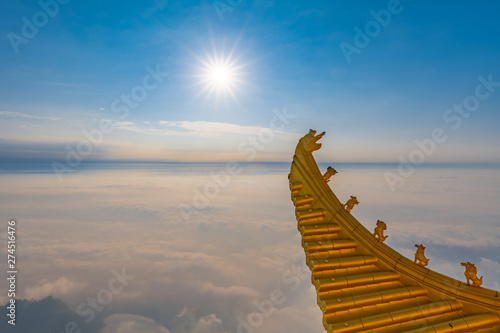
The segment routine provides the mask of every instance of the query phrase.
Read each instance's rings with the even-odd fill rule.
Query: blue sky
[[[500,82],[499,5],[493,1],[484,1],[479,4],[452,2],[396,1],[240,1],[222,2],[226,11],[218,13],[212,1],[172,1],[152,0],[140,2],[106,1],[70,2],[59,5],[53,16],[41,24],[36,35],[13,48],[12,33],[22,36],[23,16],[30,22],[42,9],[36,1],[18,1],[3,5],[0,29],[3,36],[0,57],[1,84],[0,97],[0,149],[3,159],[62,160],[67,153],[66,145],[77,148],[78,141],[87,140],[81,131],[98,129],[100,119],[111,119],[115,128],[85,159],[90,160],[162,160],[181,161],[245,159],[238,148],[249,137],[269,128],[274,109],[286,110],[295,116],[256,156],[255,160],[288,161],[296,139],[312,128],[328,131],[324,141],[336,149],[317,156],[324,161],[398,162],[398,155],[408,155],[415,147],[414,140],[428,138],[435,127],[445,128],[449,138],[426,162],[500,162],[499,131],[500,87],[481,103],[456,131],[442,119],[445,111],[475,93],[479,76]],[[207,70],[205,64],[216,57],[230,61],[236,70],[232,95],[223,90],[220,95],[203,91],[202,76]],[[113,101],[141,85],[148,68],[168,73],[123,120],[112,109]],[[375,20],[371,12],[387,11],[392,5],[395,9],[387,23],[369,37],[369,43],[347,61],[340,47],[341,42],[355,46],[356,27],[365,33],[367,24]]]

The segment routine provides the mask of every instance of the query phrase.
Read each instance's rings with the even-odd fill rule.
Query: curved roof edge
[[[345,243],[345,239],[352,239],[356,242],[355,255],[374,255],[378,260],[377,267],[381,270],[390,270],[400,274],[400,281],[405,285],[415,284],[428,289],[430,300],[449,299],[461,302],[464,306],[464,311],[471,314],[489,312],[495,313],[500,317],[500,296],[498,291],[485,288],[472,286],[419,265],[378,240],[351,214],[339,200],[325,180],[317,165],[312,153],[322,147],[317,141],[325,134],[316,135],[315,131],[311,130],[307,135],[301,138],[296,148],[289,177],[292,194],[292,199],[296,205],[296,214],[300,229],[303,236],[308,224],[318,229],[318,225],[340,225],[340,240],[335,240],[335,244]],[[324,258],[318,252],[309,253],[314,246],[318,247],[318,242],[310,244],[304,236],[303,243],[309,265],[313,271],[313,283],[314,281],[314,266],[319,264],[315,258]],[[342,256],[348,252],[339,249],[338,255]]]

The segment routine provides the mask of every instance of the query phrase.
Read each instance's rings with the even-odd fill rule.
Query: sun
[[[205,53],[205,57],[202,58],[198,57],[200,65],[198,68],[199,72],[198,76],[199,80],[198,82],[202,87],[198,95],[205,95],[210,98],[215,100],[216,104],[221,98],[226,100],[229,98],[237,102],[237,97],[242,93],[245,82],[243,78],[244,75],[242,69],[247,65],[239,63],[239,59],[235,58],[233,52],[229,53],[229,55],[220,54],[214,51],[211,55]]]
[[[230,67],[226,65],[222,64],[223,65],[216,65],[209,69],[209,80],[211,80],[211,84],[219,88],[223,88],[225,89],[230,87],[234,82],[234,70]]]
[[[235,96],[235,93],[241,80],[239,77],[238,68],[234,62],[229,59],[223,59],[216,57],[217,58],[205,60],[202,72],[202,83],[204,86],[203,91],[207,92],[211,95],[215,94],[218,97],[222,95],[230,95]]]

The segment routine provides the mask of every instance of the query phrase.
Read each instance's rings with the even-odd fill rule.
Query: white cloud
[[[283,281],[283,274],[295,264],[304,265],[305,259],[294,217],[286,179],[287,170],[269,175],[240,175],[232,178],[229,186],[221,190],[219,195],[211,200],[208,208],[193,215],[188,225],[183,221],[178,209],[179,203],[192,205],[195,187],[203,191],[203,185],[211,181],[210,169],[176,171],[137,173],[115,171],[92,173],[79,173],[68,177],[61,186],[50,175],[33,182],[33,178],[6,178],[4,186],[0,191],[0,210],[14,214],[28,231],[24,232],[23,260],[26,266],[19,285],[39,286],[40,296],[58,288],[45,281],[38,283],[42,276],[52,282],[63,276],[72,281],[85,281],[85,288],[74,288],[72,294],[60,298],[72,309],[102,288],[106,288],[113,269],[126,268],[127,273],[137,276],[106,308],[106,313],[133,313],[143,317],[116,317],[106,320],[108,331],[100,333],[126,333],[130,327],[138,332],[166,333],[148,318],[152,318],[173,333],[189,333],[206,328],[206,332],[236,332],[238,316],[245,317],[257,310],[253,302],[269,300],[270,292],[275,289],[283,290],[286,301],[254,332],[321,332],[321,312],[316,303],[315,291],[307,277],[296,292],[290,289],[291,285]],[[464,214],[457,203],[449,216],[439,215],[435,238],[429,239],[432,222],[426,222],[425,214],[436,215],[435,211],[429,209],[427,200],[441,204],[444,199],[453,201],[446,192],[436,190],[424,195],[425,201],[415,194],[405,194],[414,210],[408,211],[405,204],[394,206],[392,200],[375,191],[364,193],[362,203],[355,213],[356,217],[366,209],[364,221],[373,230],[374,221],[391,213],[400,212],[387,220],[389,240],[399,240],[403,254],[413,260],[415,242],[428,244],[430,263],[435,270],[463,281],[463,270],[459,260],[471,260],[477,263],[479,275],[484,275],[484,287],[493,288],[498,281],[500,264],[490,259],[479,260],[468,255],[473,239],[483,239],[492,246],[496,234],[489,221],[490,217],[497,219],[498,207],[487,208],[478,204],[485,200],[481,193],[490,193],[492,201],[498,202],[498,192],[481,190],[470,195],[465,208],[475,217],[473,224],[466,218],[458,223],[456,216]],[[376,187],[362,176],[368,171],[362,169],[340,174],[333,182],[335,192],[344,198],[360,189]],[[464,243],[459,247],[449,247],[461,258],[450,260],[448,251],[436,251],[433,255],[433,243],[447,244],[458,238],[453,244]],[[496,259],[497,248],[482,249],[481,257]],[[488,186],[496,190],[499,185],[488,178]],[[422,185],[429,186],[437,182],[431,178]],[[467,186],[471,192],[476,181]],[[405,217],[414,222],[404,224]],[[46,258],[54,258],[48,266]]]
[[[60,297],[68,295],[72,293],[83,286],[80,283],[72,281],[65,277],[62,277],[53,282],[50,282],[46,280],[41,280],[36,286],[32,287],[27,287],[25,291],[25,297],[28,299],[40,300],[48,296],[53,296]]]
[[[484,226],[480,229],[473,225],[459,225],[454,227],[449,223],[444,223],[440,224],[428,222],[421,222],[417,224],[394,225],[391,231],[392,235],[400,240],[407,239],[410,244],[417,234],[421,242],[425,241],[432,244],[481,249],[488,247],[500,247],[500,231],[497,226]]]
[[[157,323],[152,319],[137,315],[127,314],[114,314],[104,319],[104,327],[101,331],[101,333],[135,333],[139,332],[144,333],[170,333],[170,331],[163,326]]]
[[[144,125],[138,125],[132,122],[116,122],[112,124],[116,128],[120,130],[128,131],[143,134],[149,135],[170,136],[186,136],[209,137],[213,137],[218,136],[213,133],[203,133],[201,132],[193,134],[192,132],[178,131],[171,130],[167,130],[163,128],[158,128],[154,127],[148,122],[143,122]]]
[[[222,320],[219,318],[214,314],[210,314],[210,315],[199,318],[199,319],[194,328],[192,332],[193,333],[227,333],[227,331],[223,330],[222,324]]]
[[[486,258],[481,258],[480,262],[477,264],[478,272],[478,276],[484,276],[485,281],[487,280],[491,280],[496,279],[499,275],[500,277],[500,263],[494,260]],[[493,281],[493,286],[495,290],[500,290],[500,283],[496,281]]]
[[[115,122],[113,125],[119,128],[128,127],[126,126],[131,126],[136,125],[132,122],[122,121],[124,122]]]
[[[255,298],[259,296],[258,292],[251,288],[243,286],[231,286],[227,287],[215,286],[212,281],[204,283],[201,287],[199,291],[210,293],[215,295],[218,297],[241,296],[242,297],[253,297]]]
[[[257,126],[243,126],[235,124],[218,122],[196,121],[182,121],[172,122],[163,120],[158,122],[159,127],[154,127],[149,123],[143,122],[144,126],[139,126],[131,122],[117,122],[113,125],[119,129],[145,134],[154,135],[181,136],[198,137],[208,138],[206,137],[219,137],[224,134],[232,134],[249,136],[251,135],[255,136],[259,134],[266,137],[274,136],[287,141],[294,141],[300,138],[298,134],[280,131],[269,128]]]
[[[189,311],[187,307],[184,307],[181,311],[177,316],[178,318],[179,316],[179,318],[184,316]]]
[[[267,131],[271,130],[270,128],[255,126],[243,126],[235,124],[218,122],[196,121],[191,122],[189,121],[182,121],[174,122],[164,121],[160,121],[159,124],[162,125],[181,128],[191,131],[198,132],[221,133],[230,133],[246,135],[257,135],[263,131]],[[277,133],[286,133],[279,131],[274,131]]]
[[[0,116],[5,116],[22,118],[26,118],[44,120],[50,120],[54,121],[61,120],[61,118],[54,117],[38,116],[25,114],[16,112],[6,111],[0,111]]]

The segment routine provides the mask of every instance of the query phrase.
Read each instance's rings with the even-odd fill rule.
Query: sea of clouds
[[[320,309],[316,306],[316,294],[307,271],[288,188],[287,168],[248,168],[239,175],[231,177],[229,185],[219,191],[206,208],[198,210],[186,220],[179,209],[179,204],[192,205],[195,194],[211,181],[210,173],[219,168],[215,165],[195,170],[113,170],[87,171],[71,174],[61,184],[52,173],[1,174],[0,209],[5,226],[1,231],[0,246],[6,248],[6,220],[17,218],[18,250],[18,324],[14,331],[4,318],[0,324],[1,332],[65,332],[69,329],[92,333],[127,333],[131,332],[170,333],[234,333],[271,332],[282,333],[323,332]],[[390,191],[383,176],[384,168],[352,168],[337,166],[339,173],[329,183],[342,202],[356,194],[360,203],[352,213],[371,231],[377,219],[384,220],[388,226],[386,243],[412,259],[415,244],[425,244],[430,268],[463,281],[462,261],[476,262],[485,287],[500,290],[500,230],[499,226],[500,170],[484,168],[421,168],[395,192]],[[7,294],[1,294],[0,300],[3,305],[8,301]],[[1,280],[0,289],[6,291],[7,283]],[[97,309],[88,304],[97,299]]]

